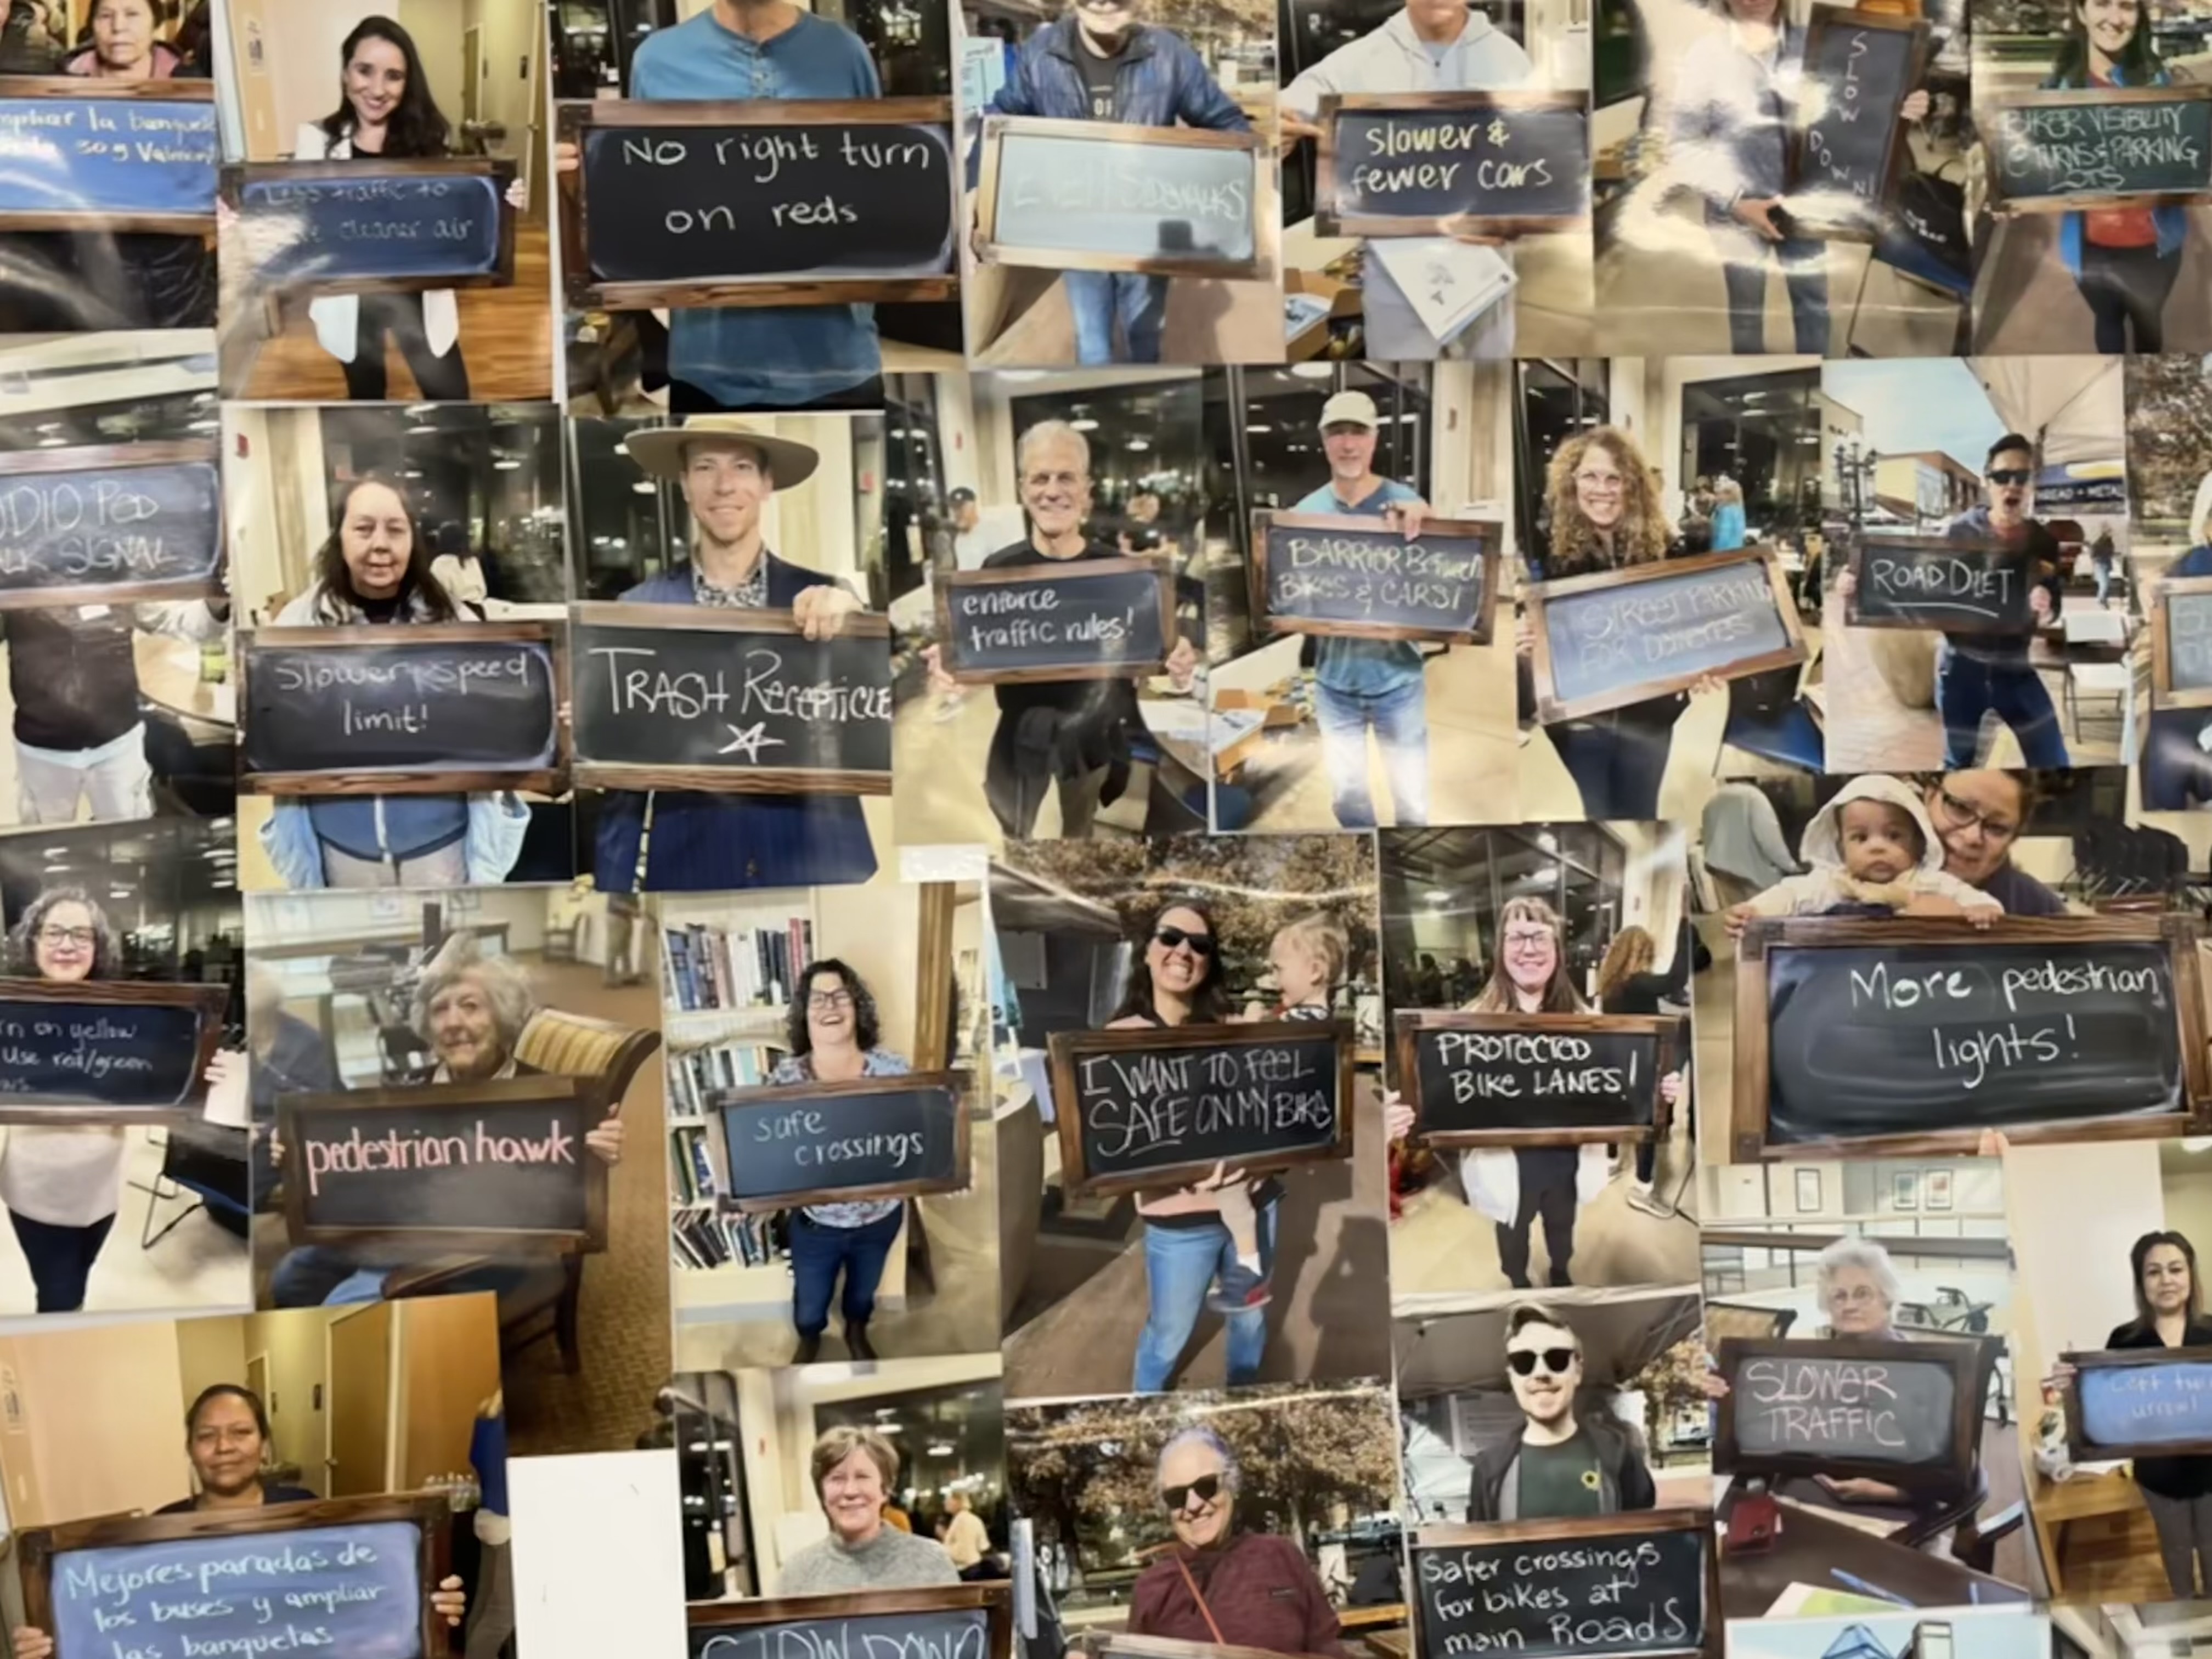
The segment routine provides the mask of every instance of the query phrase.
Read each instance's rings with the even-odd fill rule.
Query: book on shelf
[[[672,1118],[698,1120],[707,1116],[710,1097],[718,1091],[758,1086],[765,1084],[787,1051],[781,1041],[729,1039],[669,1054],[667,1070],[670,1114]]]
[[[781,1215],[751,1216],[717,1213],[714,1209],[702,1208],[678,1212],[672,1219],[672,1256],[682,1265],[704,1271],[726,1266],[746,1267],[770,1265],[787,1258],[788,1252]]]
[[[787,1003],[797,975],[813,959],[813,925],[806,916],[791,916],[780,927],[731,927],[694,922],[662,928],[666,997],[679,1012],[773,1007]]]

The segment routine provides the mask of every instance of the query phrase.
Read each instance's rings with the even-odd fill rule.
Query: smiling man
[[[1534,1304],[1514,1307],[1507,1319],[1505,1352],[1508,1380],[1524,1420],[1520,1426],[1483,1450],[1474,1462],[1467,1518],[1470,1522],[1559,1519],[1652,1509],[1656,1490],[1648,1468],[1624,1429],[1607,1417],[1577,1412],[1577,1397],[1584,1383],[1581,1340],[1557,1315]]]

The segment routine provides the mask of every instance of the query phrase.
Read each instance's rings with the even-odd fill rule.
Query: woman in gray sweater
[[[961,1581],[943,1544],[888,1525],[882,1512],[896,1487],[900,1456],[885,1437],[872,1428],[840,1425],[826,1431],[817,1441],[811,1457],[811,1478],[830,1528],[830,1535],[799,1551],[783,1567],[774,1594],[787,1596],[952,1585]]]

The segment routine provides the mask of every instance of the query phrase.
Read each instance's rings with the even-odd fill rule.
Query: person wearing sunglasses
[[[2148,720],[2139,775],[2142,811],[2176,811],[2212,804],[2212,709],[2154,708]],[[2201,476],[2189,518],[2189,550],[2138,585],[2145,616],[2154,615],[2162,586],[2169,580],[2212,576],[2212,470]]]
[[[1510,1522],[1608,1515],[1655,1508],[1656,1488],[1645,1461],[1627,1432],[1606,1413],[1582,1408],[1584,1369],[1581,1339],[1560,1316],[1537,1304],[1521,1304],[1507,1316],[1504,1359],[1508,1380],[1522,1422],[1481,1450],[1473,1464],[1466,1520],[1471,1522]]]
[[[2030,817],[2034,805],[2033,781],[2030,775],[1991,769],[1975,769],[1942,774],[1926,785],[1926,811],[1942,845],[1945,872],[1996,900],[2008,915],[2053,916],[2068,914],[2068,904],[2057,893],[2012,862],[2012,853]]]
[[[1127,1633],[1289,1655],[1342,1656],[1339,1622],[1324,1587],[1298,1543],[1286,1535],[1243,1530],[1236,1525],[1235,1506],[1242,1485],[1241,1466],[1228,1443],[1213,1429],[1197,1425],[1178,1431],[1162,1449],[1156,1467],[1157,1486],[1175,1541],[1145,1567],[1131,1589]]]

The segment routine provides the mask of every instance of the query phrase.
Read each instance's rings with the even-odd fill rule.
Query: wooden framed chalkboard
[[[116,1652],[148,1650],[117,1641],[124,1614],[132,1632],[189,1636],[206,1652],[252,1652],[265,1641],[267,1627],[256,1602],[313,1607],[315,1623],[329,1631],[331,1653],[432,1655],[446,1652],[447,1628],[430,1607],[429,1593],[451,1571],[451,1508],[441,1494],[364,1497],[136,1517],[107,1517],[19,1531],[15,1537],[27,1623],[55,1638],[56,1659],[112,1659]],[[203,1577],[222,1587],[219,1596],[196,1594]]]
[[[1349,1021],[1275,1022],[1054,1033],[1048,1038],[1054,1107],[1066,1192],[1109,1194],[1179,1187],[1206,1177],[1218,1162],[1253,1173],[1352,1156],[1354,1041]]]
[[[1803,662],[1808,654],[1794,599],[1771,550],[1754,548],[1716,555],[1647,562],[1622,569],[1528,586],[1522,591],[1534,636],[1534,671],[1540,720],[1546,723],[1577,719],[1686,690],[1707,675],[1732,679]]]
[[[1856,589],[1847,603],[1846,621],[1852,627],[1932,629],[1952,633],[2013,635],[2030,634],[2037,625],[2030,601],[2036,585],[2026,546],[2009,546],[2001,539],[1956,540],[1944,537],[1866,532],[1853,538],[1847,556]]]
[[[1488,644],[1493,634],[1502,526],[1493,521],[1425,517],[1419,537],[1410,539],[1380,518],[1261,510],[1253,514],[1249,574],[1254,618],[1267,631],[1381,640]]]
[[[1285,1659],[1272,1650],[1231,1644],[1216,1644],[1151,1635],[1133,1634],[1126,1631],[1084,1631],[1073,1635],[1067,1650],[1078,1659]]]
[[[1535,1659],[1662,1659],[1665,1655],[1721,1659],[1723,1628],[1714,1516],[1709,1509],[1683,1507],[1566,1519],[1421,1527],[1410,1540],[1411,1601],[1423,1656],[1508,1650]]]
[[[0,76],[0,233],[80,230],[203,235],[214,234],[220,153],[213,82],[175,79],[127,82],[82,77]]]
[[[789,612],[587,602],[572,608],[577,784],[611,789],[882,795],[891,790],[890,627],[882,615],[849,614],[835,640],[805,641]]]
[[[688,1659],[787,1659],[796,1652],[860,1656],[878,1652],[927,1655],[929,1659],[1012,1659],[1011,1585],[1002,1581],[968,1583],[934,1588],[871,1591],[690,1605],[687,1607]]]
[[[1958,1489],[1971,1480],[1977,1459],[1984,1396],[1982,1349],[1978,1343],[1854,1338],[1803,1340],[1724,1338],[1718,1343],[1715,1363],[1729,1389],[1718,1402],[1712,1464],[1716,1474],[1776,1477],[1821,1475],[1876,1480],[1909,1491]]]
[[[0,611],[214,598],[222,592],[222,509],[217,446],[212,442],[161,441],[12,452],[0,487]]]
[[[1418,1113],[1416,1139],[1431,1147],[1553,1146],[1664,1139],[1671,1125],[1671,1107],[1659,1096],[1660,1081],[1683,1064],[1683,1021],[1668,1017],[1502,1013],[1401,1010],[1394,1014],[1397,1085]]]
[[[1176,641],[1174,576],[1165,560],[1139,556],[939,574],[933,582],[945,670],[963,684],[1006,684],[1122,678],[1159,672]]]
[[[1735,1161],[1852,1156],[1973,1154],[1988,1129],[2021,1143],[2178,1136],[2208,1127],[2207,1059],[2194,919],[2156,915],[2000,919],[1985,930],[1954,919],[1753,919],[1738,943],[1730,1142]]]
[[[2212,577],[2161,578],[2148,617],[2151,632],[2152,701],[2155,708],[2191,708],[2212,707]]]
[[[1277,273],[1267,249],[1263,204],[1273,201],[1273,152],[1258,133],[990,114],[984,118],[977,204],[978,255],[985,263],[1060,270],[1118,270],[1171,276],[1272,281]]]
[[[560,139],[577,145],[581,166],[560,178],[563,277],[570,310],[939,301],[957,295],[960,181],[949,98],[905,97],[855,100],[563,101],[556,106]]]
[[[1925,21],[1823,5],[1814,7],[1806,29],[1802,81],[1790,139],[1787,176],[1787,213],[1802,234],[1819,239],[1869,242],[1877,240],[1885,225],[1899,168],[1908,147],[1900,115],[1903,103],[1925,80],[1931,29]]]
[[[602,1252],[607,1243],[607,1165],[584,1145],[584,1136],[607,1115],[601,1091],[578,1078],[550,1075],[279,1097],[279,1122],[287,1152],[283,1189],[288,1238],[291,1243],[425,1254],[462,1251],[501,1256],[538,1256]]]
[[[720,1123],[721,1198],[726,1209],[761,1214],[807,1204],[894,1199],[964,1190],[970,1181],[969,1079],[966,1073],[945,1072],[717,1091],[709,1103]]]
[[[1990,155],[1987,175],[1991,210],[1997,212],[2051,212],[2212,204],[2212,85],[2015,91],[1975,100],[1975,118]]]
[[[518,216],[503,198],[516,173],[514,161],[484,157],[376,159],[229,164],[222,169],[222,197],[239,214],[235,230],[226,234],[222,256],[227,270],[234,259],[246,283],[263,291],[303,289],[319,295],[393,293],[513,286]]]
[[[1319,101],[1315,226],[1321,236],[1402,237],[1437,235],[1440,221],[1451,217],[1468,233],[1506,237],[1586,229],[1589,222],[1591,164],[1588,100],[1580,94],[1510,90],[1329,94]]]
[[[2060,1358],[2075,1370],[2062,1387],[2069,1453],[2076,1463],[2144,1457],[2212,1455],[2212,1347],[2063,1352]]]
[[[568,738],[558,714],[569,693],[561,629],[544,622],[241,629],[238,635],[240,787],[276,795],[455,793],[506,789],[556,795],[567,791]]]
[[[200,1118],[208,1090],[204,1075],[220,1043],[230,991],[222,985],[118,981],[57,981],[36,978],[0,979],[0,1124],[123,1123],[174,1124]]]

